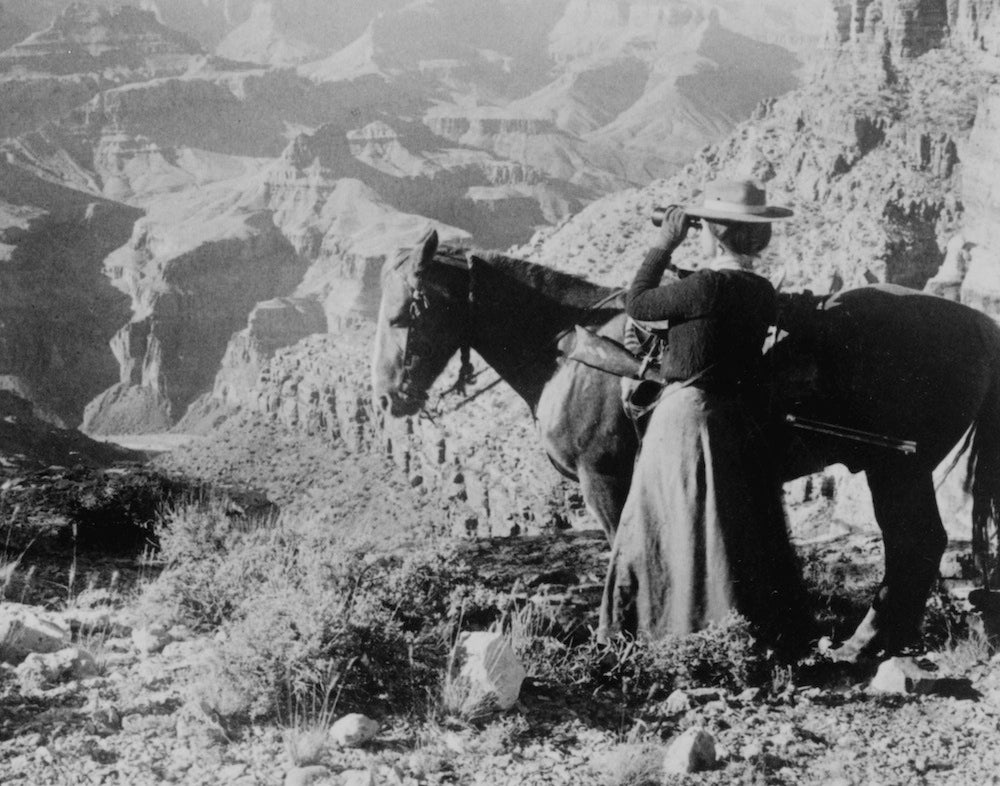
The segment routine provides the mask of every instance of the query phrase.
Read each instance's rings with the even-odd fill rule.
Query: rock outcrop
[[[782,226],[765,264],[775,276],[783,269],[786,286],[825,291],[834,271],[849,285],[862,285],[871,277],[920,288],[937,272],[949,240],[961,229],[972,243],[985,244],[992,223],[988,179],[996,147],[989,94],[984,99],[982,87],[996,81],[990,59],[969,47],[960,22],[959,10],[942,3],[882,2],[834,3],[826,49],[809,84],[785,97],[762,102],[752,117],[721,143],[706,148],[676,177],[596,202],[556,231],[544,231],[522,252],[533,253],[535,259],[620,284],[642,257],[651,232],[647,221],[652,206],[695,200],[704,182],[720,175],[755,177],[766,184],[771,199],[797,209],[797,219]]]
[[[248,327],[234,335],[230,342],[212,393],[213,397],[231,405],[240,406],[250,403],[247,396],[259,377],[264,365],[274,354],[277,349],[293,345],[309,335],[326,332],[327,322],[321,305],[317,300],[282,298],[259,303],[250,314]],[[232,377],[226,374],[227,369],[232,371]]]
[[[814,78],[800,90],[761,104],[752,119],[720,143],[705,148],[678,176],[595,202],[562,227],[544,231],[517,253],[615,285],[626,283],[652,240],[654,231],[648,222],[652,206],[696,201],[704,182],[720,176],[753,176],[765,183],[771,201],[793,206],[796,219],[781,226],[762,263],[773,279],[784,276],[784,286],[826,292],[835,276],[849,286],[863,286],[871,277],[937,292],[1000,316],[1000,241],[994,172],[998,154],[996,61],[989,55],[989,23],[1000,4],[958,4],[928,3],[884,2],[835,3],[828,40],[831,47],[818,62]],[[846,528],[874,528],[863,478],[834,473],[827,478],[835,516]],[[946,525],[952,537],[968,537],[968,502],[959,489],[961,472],[954,472],[940,490]],[[809,502],[798,499],[792,486],[793,519],[800,532],[809,531]],[[980,40],[972,47],[969,32],[973,15],[979,18]]]
[[[121,374],[119,383],[86,410],[83,428],[90,433],[120,433],[123,424],[132,432],[162,430],[177,419],[187,406],[211,385],[231,334],[241,328],[254,305],[275,295],[289,295],[304,272],[304,265],[266,212],[220,219],[209,237],[173,238],[144,219],[137,223],[131,242],[108,257],[107,265],[117,273],[114,284],[132,297],[133,316],[113,341]],[[146,413],[165,411],[168,418],[142,425]],[[153,288],[146,285],[147,278],[157,282]],[[126,392],[133,388],[141,388],[133,394]]]
[[[18,72],[63,75],[89,73],[113,75],[121,70],[133,74],[138,70],[146,70],[150,77],[184,70],[191,56],[202,52],[201,47],[192,39],[159,23],[151,12],[125,6],[111,10],[74,1],[59,15],[48,29],[34,34],[0,54],[0,72]]]
[[[0,478],[7,479],[51,467],[105,467],[117,463],[141,460],[141,455],[113,444],[98,442],[73,429],[59,428],[37,417],[30,402],[7,391],[0,389]]]
[[[102,259],[126,239],[139,212],[135,209],[58,186],[10,167],[0,159],[0,387],[25,394],[57,424],[78,425],[84,405],[115,377],[115,364],[107,349],[108,341],[128,314],[128,299],[113,289],[102,273]]]
[[[280,66],[288,66],[319,59],[323,54],[321,49],[297,38],[293,26],[293,20],[286,5],[279,7],[276,3],[258,2],[253,7],[247,20],[227,34],[215,49],[216,53],[228,59]]]
[[[497,248],[524,241],[536,227],[557,224],[598,196],[676,165],[688,151],[727,130],[762,94],[791,88],[799,64],[789,48],[766,38],[777,33],[812,35],[808,14],[775,15],[782,23],[769,31],[731,8],[714,14],[709,0],[690,0],[667,8],[649,0],[624,3],[606,20],[599,4],[554,0],[466,5],[437,1],[416,5],[386,0],[359,45],[297,71],[221,60],[164,24],[184,23],[229,56],[253,60],[298,59],[299,47],[265,51],[295,40],[311,47],[334,16],[343,27],[324,44],[328,52],[362,29],[360,9],[328,3],[314,25],[303,25],[296,12],[320,7],[312,0],[282,4],[178,1],[108,9],[70,3],[52,24],[0,55],[0,110],[0,133],[18,135],[0,144],[10,167],[31,177],[144,212],[143,218],[103,265],[109,280],[131,299],[131,312],[99,346],[111,345],[111,357],[93,366],[105,392],[86,410],[86,427],[95,431],[159,429],[176,422],[188,405],[211,388],[231,335],[244,327],[256,303],[284,296],[319,301],[329,329],[372,314],[378,299],[377,275],[382,259],[419,234],[428,221],[447,226],[452,240],[474,235],[478,245]],[[259,370],[249,357],[242,372],[228,366],[227,396]],[[929,154],[939,166],[947,166],[948,152],[932,141]],[[674,145],[670,158],[646,153]],[[770,0],[768,9],[787,8],[787,0]],[[18,379],[19,389],[33,394],[37,387]],[[657,126],[668,113],[678,128]],[[229,361],[244,355],[236,345]]]
[[[961,230],[962,242],[968,244],[968,258],[967,269],[961,283],[961,300],[995,315],[1000,315],[1000,193],[996,186],[1000,171],[1000,86],[996,85],[981,100],[968,141],[964,147],[965,163],[962,174],[962,196],[965,209]]]

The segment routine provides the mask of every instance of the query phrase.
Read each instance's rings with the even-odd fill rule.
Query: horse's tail
[[[990,371],[989,387],[970,431],[967,473],[965,488],[972,496],[972,549],[974,561],[982,576],[985,588],[989,589],[990,543],[989,525],[992,521],[1000,536],[1000,327],[986,316],[989,323],[985,328],[986,350]]]

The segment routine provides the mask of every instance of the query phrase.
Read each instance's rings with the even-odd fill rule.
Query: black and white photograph
[[[16,786],[727,786],[1000,786],[1000,0],[0,0],[0,783]]]

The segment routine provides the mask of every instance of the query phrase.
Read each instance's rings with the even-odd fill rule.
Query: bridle
[[[475,381],[477,374],[471,362],[471,345],[474,326],[473,312],[475,305],[475,280],[474,273],[476,259],[475,255],[454,256],[439,252],[435,257],[435,262],[464,270],[467,274],[468,284],[463,328],[459,337],[460,367],[458,378],[445,394],[455,393],[464,396],[467,387]],[[428,399],[426,393],[413,393],[413,369],[420,356],[419,351],[414,351],[414,346],[427,346],[427,337],[420,334],[420,325],[429,308],[429,299],[419,274],[412,288],[408,326],[403,355],[402,376],[397,394],[410,401],[422,404]]]
[[[482,261],[473,253],[464,254],[452,253],[439,249],[434,258],[434,262],[467,271],[468,284],[464,322],[459,347],[461,364],[458,377],[454,384],[444,392],[443,397],[453,393],[462,397],[452,410],[457,410],[479,397],[504,380],[499,376],[470,395],[465,394],[467,387],[476,381],[478,374],[471,362],[471,347],[474,331],[474,315],[476,303],[475,288],[475,264]],[[426,337],[419,336],[419,324],[429,308],[429,300],[419,275],[411,288],[411,298],[406,342],[404,346],[402,376],[397,395],[412,402],[419,402],[422,406],[427,400],[427,393],[413,393],[412,369],[420,355],[412,349],[412,338],[416,337],[416,343],[426,342]],[[570,325],[558,333],[522,364],[522,368],[537,362],[546,352],[574,330],[574,326]],[[589,314],[599,310],[625,293],[626,289],[617,289],[588,307],[585,313]],[[421,412],[426,416],[431,417],[422,407]]]

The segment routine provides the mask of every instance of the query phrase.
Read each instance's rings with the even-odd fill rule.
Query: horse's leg
[[[599,521],[608,539],[609,544],[613,542],[629,487],[629,479],[616,475],[601,474],[592,468],[579,467],[578,471],[582,494],[589,510]]]
[[[888,462],[884,467],[868,470],[867,475],[877,522],[882,530],[885,556],[885,574],[869,611],[850,639],[837,650],[838,657],[851,658],[882,649],[893,652],[912,642],[917,636],[931,586],[939,571],[939,566],[947,541],[937,504],[932,476],[927,470],[908,467],[896,462]]]

